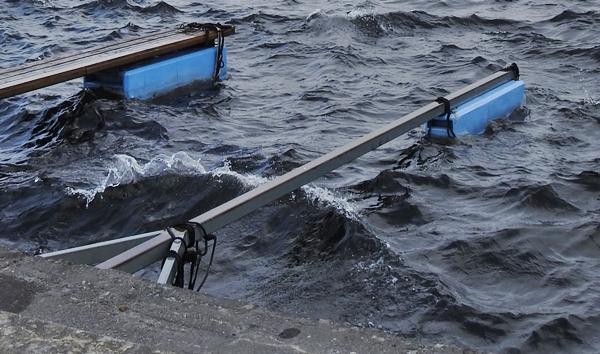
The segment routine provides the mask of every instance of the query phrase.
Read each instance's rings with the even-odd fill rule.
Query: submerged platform
[[[0,71],[0,99],[9,97],[77,78],[129,65],[180,51],[197,51],[210,47],[214,48],[214,40],[234,34],[236,29],[232,26],[223,26],[221,30],[210,27],[203,28],[199,26],[191,27],[180,26],[174,29],[159,31],[145,36],[87,49],[72,55],[56,57],[33,62]]]
[[[357,353],[474,354],[472,350],[439,344],[427,346],[405,338],[374,329],[357,328],[346,324],[335,324],[325,319],[317,320],[271,311],[265,308],[235,300],[221,299],[169,286],[159,285],[116,270],[105,270],[35,257],[0,247],[0,343],[0,353],[214,353]]]

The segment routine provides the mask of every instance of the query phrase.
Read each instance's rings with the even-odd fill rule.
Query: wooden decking
[[[183,49],[202,45],[217,38],[218,34],[216,29],[179,28],[169,30],[159,31],[146,36],[132,39],[108,45],[104,45],[88,49],[69,56],[64,56],[41,60],[0,71],[0,99],[9,97],[80,77],[100,71],[133,63],[146,59]],[[235,28],[231,26],[223,27],[222,36],[228,36],[235,33]]]

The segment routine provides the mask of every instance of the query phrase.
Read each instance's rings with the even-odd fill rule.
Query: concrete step
[[[0,352],[95,353],[163,353],[167,352],[184,353],[399,353],[423,354],[476,353],[471,350],[442,345],[426,346],[404,338],[373,329],[364,329],[342,324],[334,324],[327,320],[317,320],[271,311],[265,308],[235,300],[217,298],[178,288],[160,285],[114,270],[101,270],[91,267],[43,259],[0,247],[0,321],[1,328]]]
[[[0,311],[0,354],[45,353],[70,353],[103,354],[145,354],[149,353],[166,354],[171,352],[156,350],[151,347],[96,334],[57,324],[3,311]]]

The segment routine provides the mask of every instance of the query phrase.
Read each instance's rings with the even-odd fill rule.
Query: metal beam
[[[444,113],[444,105],[434,102],[405,116],[375,131],[329,153],[292,171],[231,200],[207,212],[192,219],[191,222],[201,225],[208,234],[244,216],[351,161],[440,115]],[[143,263],[133,260],[142,256],[150,264],[162,258],[169,247],[171,240],[170,236],[160,235],[155,238],[103,263],[98,267],[105,268],[113,268],[133,272]],[[445,97],[450,101],[452,107],[476,97],[497,86],[510,80],[518,79],[513,71],[501,71],[476,82]],[[160,279],[172,279],[173,267],[164,267]],[[195,227],[196,235],[203,235],[202,227]],[[163,252],[159,254],[152,251],[158,248]],[[148,257],[150,253],[155,254],[157,258]],[[131,265],[135,262],[136,266]]]
[[[250,191],[197,217],[190,222],[201,224],[208,233],[212,232],[287,194],[300,187],[371,151],[405,133],[444,113],[443,105],[434,102],[379,129],[277,178]],[[445,97],[451,101],[451,106],[455,106],[462,102],[467,101],[513,78],[512,72],[500,72]]]
[[[168,272],[161,271],[159,278],[156,283],[162,284],[166,284],[173,285],[173,281],[175,277],[176,273],[175,269],[177,262],[174,257],[167,257],[163,265],[163,269],[172,269],[172,271]],[[183,236],[184,243],[179,239],[174,239],[171,244],[170,249],[171,252],[176,252],[180,257],[184,257],[186,249],[184,242],[189,245],[189,236],[186,231]]]
[[[49,259],[60,259],[79,264],[96,264],[118,255],[146,241],[155,238],[166,231],[155,231],[147,233],[117,239],[73,248],[44,254],[41,254],[41,257]]]
[[[95,266],[101,269],[118,269],[126,272],[133,273],[159,260],[163,259],[169,249],[172,238],[166,232],[162,232],[161,234],[142,243]]]

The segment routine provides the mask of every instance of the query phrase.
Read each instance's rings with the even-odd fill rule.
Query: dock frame
[[[351,161],[369,152],[411,130],[433,119],[445,115],[447,104],[435,102],[402,117],[391,123],[296,169],[256,188],[192,219],[184,227],[193,228],[194,235],[206,235],[244,216]],[[182,239],[174,238],[172,234],[158,230],[154,235],[146,234],[120,239],[130,245],[134,240],[139,244],[118,255],[108,243],[117,244],[119,240],[105,242],[73,249],[79,259],[86,258],[82,252],[93,252],[98,249],[104,252],[105,259],[95,266],[102,269],[116,269],[133,273],[161,259],[165,260],[158,282],[164,284],[172,284],[176,273],[176,256],[168,256],[168,252],[182,254],[185,247],[184,243],[189,243],[189,232],[185,231]],[[452,108],[473,99],[511,80],[518,80],[519,74],[517,66],[512,65],[445,97]],[[68,250],[41,255],[47,258],[70,258]],[[97,254],[95,260],[99,259]]]

